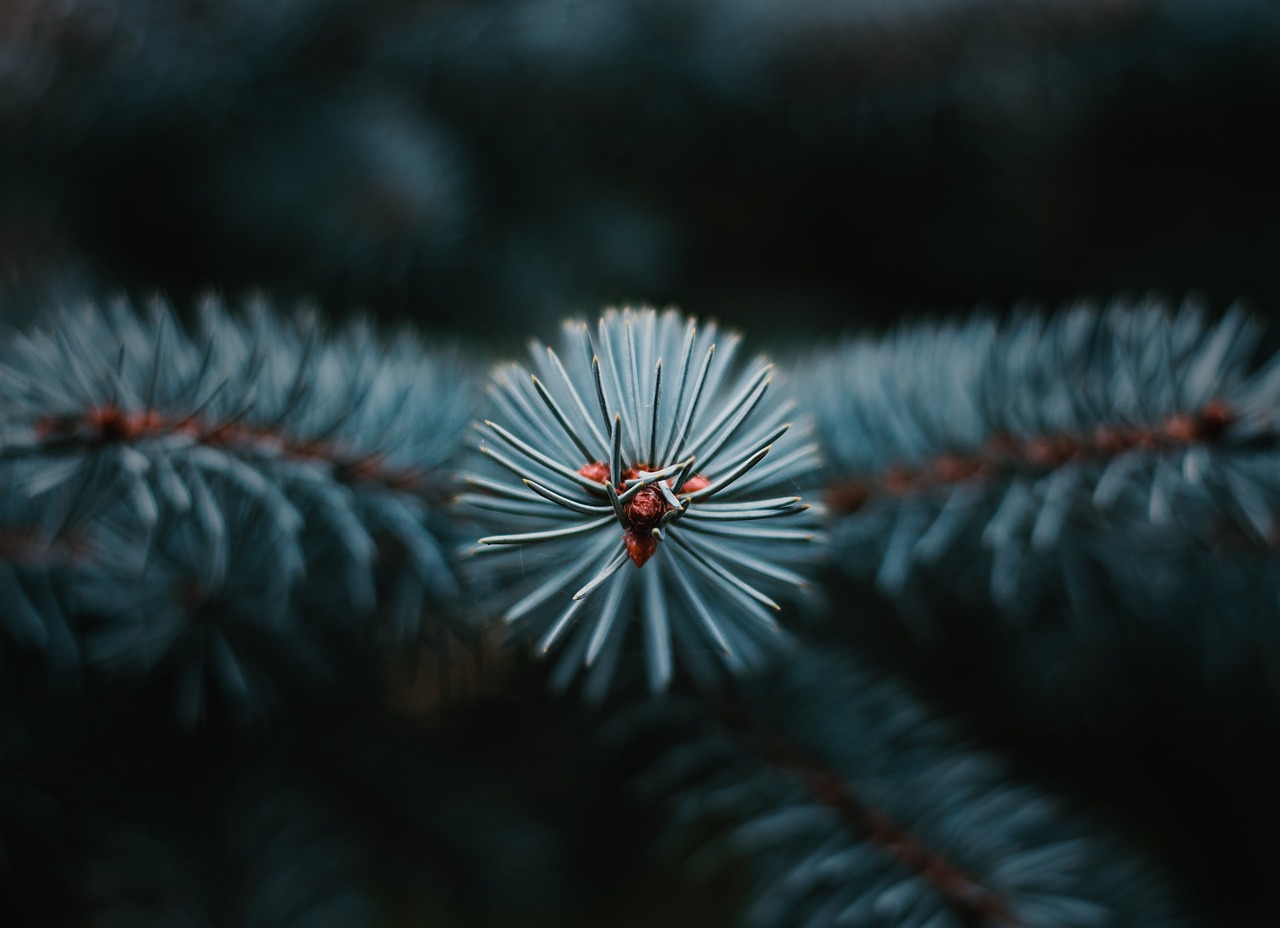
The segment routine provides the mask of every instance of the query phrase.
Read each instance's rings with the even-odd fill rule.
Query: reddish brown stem
[[[363,455],[351,453],[332,442],[296,439],[283,433],[234,421],[226,422],[210,421],[188,415],[173,415],[154,410],[130,412],[108,403],[80,414],[44,417],[35,423],[37,437],[46,442],[82,442],[90,448],[114,444],[133,443],[174,434],[186,436],[203,445],[228,449],[256,449],[300,460],[324,460],[331,465],[335,480],[351,483],[374,483],[402,492],[423,492],[428,484],[426,472],[411,468],[392,468],[377,452]]]
[[[70,564],[85,557],[86,549],[83,537],[75,534],[65,534],[55,540],[36,529],[12,528],[0,532],[0,560],[27,566],[61,566]]]
[[[833,810],[851,831],[878,846],[888,855],[926,882],[957,911],[982,924],[1017,926],[1021,924],[1013,915],[1006,901],[964,870],[898,824],[860,799],[846,780],[815,762],[795,745],[777,733],[761,729],[746,719],[745,713],[740,709],[735,712],[731,726],[760,752],[770,764],[795,774],[821,804]]]
[[[826,502],[831,511],[842,514],[855,513],[873,498],[911,496],[937,488],[979,481],[1014,472],[1047,472],[1070,462],[1111,458],[1133,450],[1172,449],[1192,444],[1212,442],[1221,439],[1236,420],[1236,414],[1223,400],[1212,400],[1193,413],[1175,413],[1152,425],[1099,426],[1088,434],[1061,434],[1024,438],[1005,435],[994,435],[982,449],[968,455],[944,454],[912,466],[892,465],[874,475],[837,481],[827,489]]]

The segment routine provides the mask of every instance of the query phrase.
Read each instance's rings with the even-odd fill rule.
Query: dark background
[[[516,343],[562,316],[622,301],[668,303],[749,327],[760,339],[884,320],[918,308],[937,312],[1153,290],[1176,300],[1193,291],[1219,306],[1242,296],[1262,312],[1276,306],[1280,284],[1269,268],[1280,234],[1275,125],[1280,114],[1280,10],[1264,0],[920,0],[901,2],[606,0],[492,0],[417,2],[330,0],[111,3],[9,0],[0,14],[0,278],[9,314],[85,292],[165,290],[180,304],[209,287],[234,296],[254,286],[282,298],[309,297],[340,313],[356,308]]]

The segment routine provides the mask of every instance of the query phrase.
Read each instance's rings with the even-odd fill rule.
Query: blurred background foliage
[[[521,338],[562,315],[621,301],[674,302],[769,335],[888,318],[908,307],[946,308],[1130,291],[1203,292],[1216,301],[1244,296],[1266,307],[1280,295],[1269,261],[1280,238],[1280,193],[1272,129],[1280,116],[1279,11],[1266,0],[911,0],[907,2],[602,0],[294,0],[265,7],[243,0],[10,0],[0,17],[0,265],[6,288],[34,296],[84,288],[162,288],[177,301],[209,287],[233,293],[250,286],[318,299],[337,312],[358,306],[444,328]]]

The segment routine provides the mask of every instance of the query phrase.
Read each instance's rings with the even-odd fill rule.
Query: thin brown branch
[[[826,503],[833,512],[844,514],[856,512],[874,498],[913,496],[939,488],[986,480],[1013,473],[1047,473],[1069,462],[1106,460],[1134,450],[1168,450],[1221,439],[1237,419],[1234,410],[1222,400],[1212,400],[1193,413],[1175,413],[1152,425],[1099,426],[1090,433],[1067,433],[1026,438],[1003,435],[993,436],[982,449],[971,454],[944,454],[912,466],[892,465],[876,474],[837,481],[826,490]]]
[[[930,885],[958,912],[983,924],[991,923],[1007,926],[1021,926],[1004,899],[956,864],[885,815],[860,799],[846,780],[812,760],[797,746],[776,732],[762,729],[749,720],[740,706],[733,714],[730,726],[771,764],[797,775],[819,803],[834,811],[850,831],[880,847],[884,852]]]
[[[65,533],[56,539],[37,529],[11,526],[0,530],[0,560],[28,567],[61,567],[70,565],[87,557],[88,549],[83,537],[74,533]]]
[[[79,443],[90,449],[115,444],[131,444],[178,434],[203,445],[233,451],[251,451],[305,461],[327,461],[335,479],[341,482],[377,484],[399,492],[423,494],[434,489],[427,473],[419,469],[391,467],[379,453],[356,454],[333,442],[299,439],[279,431],[247,425],[239,421],[212,421],[188,414],[176,415],[154,410],[130,412],[108,403],[79,414],[44,417],[35,424],[37,438],[48,444]]]

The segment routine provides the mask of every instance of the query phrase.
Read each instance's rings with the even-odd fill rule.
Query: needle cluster
[[[793,594],[807,584],[799,567],[812,556],[812,517],[797,488],[817,464],[816,447],[791,427],[792,405],[771,391],[773,367],[760,359],[741,367],[734,362],[740,339],[675,313],[626,309],[607,312],[594,329],[582,322],[565,323],[560,351],[534,342],[532,370],[515,363],[498,369],[491,394],[494,417],[484,425],[480,450],[493,466],[470,477],[464,501],[484,511],[504,530],[479,539],[486,565],[505,579],[505,589],[517,591],[503,617],[526,635],[537,635],[539,652],[570,639],[558,674],[566,684],[580,664],[594,668],[592,688],[602,693],[623,650],[624,631],[636,615],[644,632],[648,679],[653,690],[665,689],[673,673],[672,641],[681,645],[699,675],[714,673],[704,656],[708,648],[737,671],[757,663],[781,640],[777,596]]]

